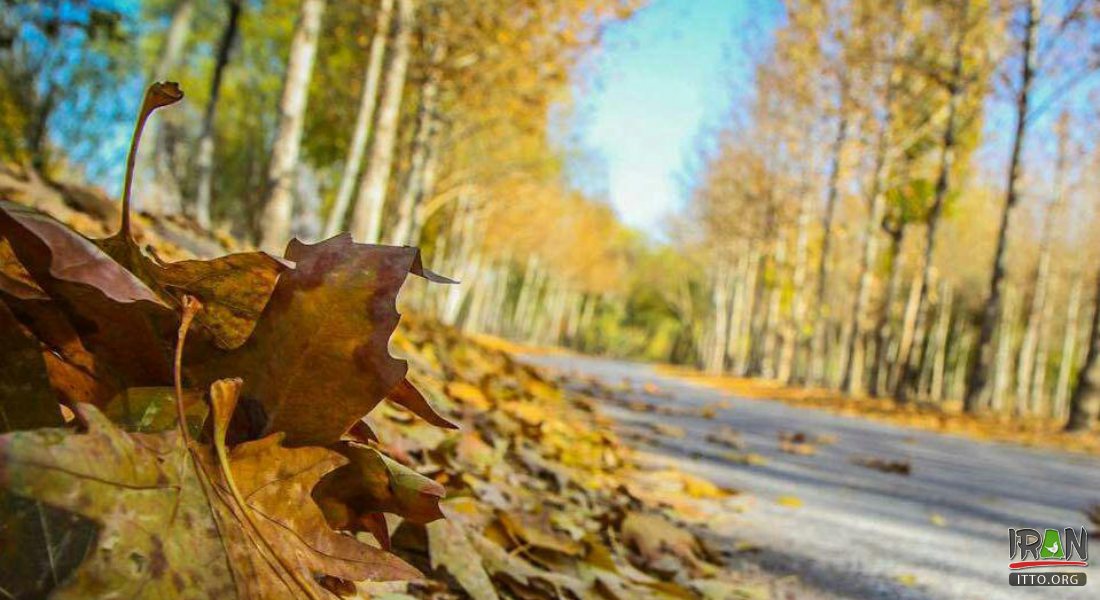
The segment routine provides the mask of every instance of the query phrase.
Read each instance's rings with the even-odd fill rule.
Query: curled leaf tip
[[[182,309],[185,316],[193,316],[202,310],[203,306],[200,300],[193,296],[189,295],[184,295],[182,299]]]
[[[146,94],[145,106],[146,110],[153,110],[176,103],[183,99],[184,94],[178,83],[169,81],[170,82],[155,82],[151,84]]]

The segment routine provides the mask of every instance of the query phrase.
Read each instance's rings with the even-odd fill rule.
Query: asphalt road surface
[[[663,393],[652,397],[638,391],[633,395],[650,403],[693,408],[727,399],[729,405],[710,420],[697,416],[670,416],[609,406],[604,410],[624,433],[646,429],[656,422],[682,427],[687,435],[642,444],[661,461],[746,493],[749,504],[715,533],[729,544],[756,546],[760,550],[744,553],[753,566],[780,576],[793,575],[799,580],[797,598],[1009,599],[1100,599],[1100,539],[1092,539],[1088,584],[1082,588],[1021,588],[1008,586],[1009,527],[1056,528],[1087,526],[1082,510],[1100,500],[1100,460],[1093,457],[971,440],[790,406],[779,402],[735,398],[724,393],[664,376],[645,365],[585,357],[560,355],[523,357],[532,364],[611,383],[655,384]],[[744,441],[745,451],[761,455],[765,461],[756,465],[733,464],[724,454],[729,450],[707,441],[707,434],[723,426],[734,428]],[[836,438],[832,444],[817,445],[815,455],[794,455],[780,451],[777,437],[782,430]],[[853,463],[855,457],[908,461],[913,472],[907,476],[883,472]],[[791,507],[784,497],[797,497],[803,505]]]

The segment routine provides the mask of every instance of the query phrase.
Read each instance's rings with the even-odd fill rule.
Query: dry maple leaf
[[[372,513],[386,512],[402,516],[414,523],[424,524],[444,517],[439,505],[446,492],[442,485],[396,462],[371,447],[351,442],[342,442],[334,448],[348,460],[347,464],[328,474],[313,491],[313,496],[324,509],[330,523],[336,528],[352,531],[364,530],[356,525]]]
[[[427,535],[431,568],[437,570],[442,569],[449,573],[470,596],[474,600],[498,600],[498,595],[492,581],[486,572],[476,548],[471,544],[462,526],[458,523],[447,520],[442,520],[427,525]]]
[[[280,274],[293,267],[293,263],[272,256],[263,252],[248,252],[229,255],[209,260],[188,260],[156,265],[149,270],[156,282],[165,293],[177,299],[185,295],[198,297],[205,309],[196,316],[196,325],[211,337],[218,347],[228,350],[236,349],[247,340],[270,297]]]
[[[309,491],[321,477],[345,462],[338,454],[322,448],[287,449],[281,445],[281,433],[234,447],[227,456],[245,505],[236,505],[210,446],[185,447],[178,429],[156,434],[124,433],[90,404],[77,407],[88,428],[85,434],[66,429],[41,429],[0,435],[0,486],[15,493],[91,519],[101,527],[94,550],[51,597],[102,597],[246,598],[331,597],[315,580],[325,574],[348,580],[418,578],[418,572],[394,556],[328,529],[319,508],[309,499]]]
[[[0,235],[0,291],[19,300],[48,300],[46,293],[34,281],[29,272],[24,268],[15,255],[10,242]]]
[[[47,426],[59,426],[62,421],[56,398],[50,388],[50,382],[41,350],[37,341],[24,330],[6,304],[0,299],[0,331],[5,333],[0,338],[0,432]]]
[[[417,248],[358,244],[345,234],[311,245],[292,240],[285,255],[297,266],[281,275],[250,339],[236,351],[210,365],[218,377],[239,376],[245,379],[244,393],[261,401],[269,419],[264,433],[284,431],[289,445],[331,445],[405,380],[407,363],[391,356],[387,345],[400,317],[396,309],[396,297],[409,272],[436,281],[450,281],[422,268]],[[427,402],[413,411],[424,415]]]
[[[103,377],[118,382],[116,387],[122,388],[138,385],[163,385],[171,381],[171,339],[177,317],[165,301],[142,280],[119,264],[90,241],[46,214],[0,200],[0,233],[10,242],[13,254],[47,296],[88,350],[111,367],[111,374]],[[38,337],[49,337],[36,330]]]

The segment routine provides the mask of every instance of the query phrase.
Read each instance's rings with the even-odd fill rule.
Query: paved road
[[[726,399],[730,405],[713,419],[636,412],[613,406],[606,410],[626,432],[658,421],[682,427],[688,434],[680,439],[664,438],[656,451],[661,460],[754,496],[748,510],[732,519],[734,528],[719,533],[762,549],[749,554],[756,567],[780,574],[797,574],[809,596],[824,598],[1005,599],[1100,599],[1100,539],[1093,539],[1089,584],[1083,588],[1015,588],[1008,586],[1008,527],[1084,527],[1083,508],[1100,501],[1100,459],[975,441],[759,400],[732,398],[724,393],[666,377],[643,365],[576,356],[528,356],[524,360],[562,372],[594,377],[613,384],[627,380],[637,385],[651,382],[670,395],[635,394],[650,402],[691,408]],[[721,456],[725,450],[706,441],[706,434],[724,425],[737,429],[749,450],[764,457],[765,463],[749,466],[731,463]],[[818,446],[816,456],[799,456],[778,451],[778,431],[802,431],[810,434],[836,436],[833,444]],[[908,460],[913,468],[910,477],[885,473],[851,463],[853,456]],[[776,500],[791,495],[803,501],[801,508],[783,505]]]

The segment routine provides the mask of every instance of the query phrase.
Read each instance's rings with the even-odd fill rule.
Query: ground
[[[1083,588],[1049,588],[1041,590],[1009,587],[1007,530],[1011,527],[1079,527],[1087,524],[1082,511],[1100,499],[1100,460],[1083,454],[1020,447],[935,433],[758,399],[744,399],[670,376],[648,366],[575,355],[526,355],[526,361],[564,373],[582,389],[592,376],[613,385],[629,380],[634,400],[674,409],[659,411],[633,410],[619,402],[608,402],[604,409],[627,439],[632,439],[653,461],[675,466],[744,492],[743,510],[711,528],[747,567],[797,577],[802,595],[824,598],[1078,599],[1095,598],[1100,579]],[[861,459],[895,460],[912,468],[909,475],[885,472],[854,462]],[[810,450],[780,450],[782,432],[807,434]],[[734,429],[745,447],[736,452],[714,440],[718,432]],[[722,406],[710,419],[699,412],[675,409]],[[654,425],[664,429],[664,435],[655,434]]]

